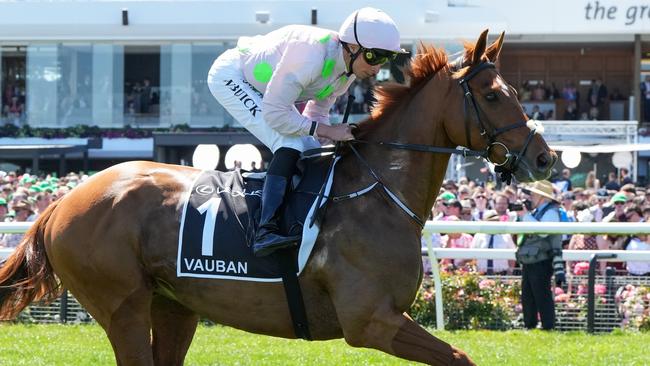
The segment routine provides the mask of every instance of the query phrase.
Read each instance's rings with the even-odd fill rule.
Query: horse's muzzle
[[[551,169],[554,165],[558,159],[557,154],[553,151],[542,151],[536,158],[534,163],[534,167],[537,171],[537,173],[550,173]]]

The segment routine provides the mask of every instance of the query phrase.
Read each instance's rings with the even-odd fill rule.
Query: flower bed
[[[493,329],[504,330],[514,328],[517,317],[520,312],[519,301],[520,288],[519,281],[505,281],[483,278],[475,272],[459,271],[454,273],[445,272],[441,273],[445,321],[445,328],[450,330],[463,329]],[[415,302],[411,308],[410,313],[413,318],[421,324],[429,326],[435,325],[435,304],[433,282],[427,278],[423,283]]]
[[[483,329],[504,330],[522,327],[520,296],[520,279],[515,277],[487,278],[471,270],[445,271],[441,272],[445,323],[446,330]],[[646,286],[620,285],[621,281],[630,280],[623,277],[617,277],[618,284],[612,283],[610,292],[604,284],[597,283],[594,288],[596,297],[596,331],[608,331],[619,327],[633,330],[650,331],[650,287]],[[574,276],[569,279],[572,283],[568,292],[556,287],[554,291],[556,307],[556,328],[560,330],[586,330],[587,322],[587,285],[586,276]],[[409,314],[418,322],[426,326],[435,326],[435,293],[433,281],[426,276]],[[618,288],[615,297],[613,291]]]
[[[634,286],[629,284],[619,288],[616,295],[616,300],[617,308],[622,317],[622,327],[628,329],[637,329],[641,331],[650,331],[650,287],[642,286]]]

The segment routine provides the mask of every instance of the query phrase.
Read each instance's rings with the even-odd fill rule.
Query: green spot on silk
[[[332,85],[328,85],[326,86],[317,92],[315,96],[317,100],[321,100],[325,99],[331,95],[334,91],[334,87]]]
[[[260,62],[254,67],[253,74],[255,80],[261,83],[268,83],[272,76],[273,72],[273,68],[269,63],[265,62]]]
[[[322,76],[325,80],[327,78],[331,75],[336,64],[336,60],[332,59],[325,59],[322,71]]]

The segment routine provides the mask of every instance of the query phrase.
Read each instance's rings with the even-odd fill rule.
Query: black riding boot
[[[300,236],[285,236],[280,233],[279,221],[280,219],[282,206],[289,187],[290,181],[295,170],[295,165],[300,153],[299,151],[287,148],[280,148],[274,155],[268,170],[263,189],[261,200],[261,211],[260,224],[256,234],[253,246],[253,251],[255,256],[260,257],[266,256],[279,249],[296,246],[301,238]]]

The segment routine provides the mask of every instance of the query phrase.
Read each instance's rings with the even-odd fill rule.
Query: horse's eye
[[[485,95],[485,99],[490,102],[496,101],[497,99],[497,94],[495,92],[491,92]]]

